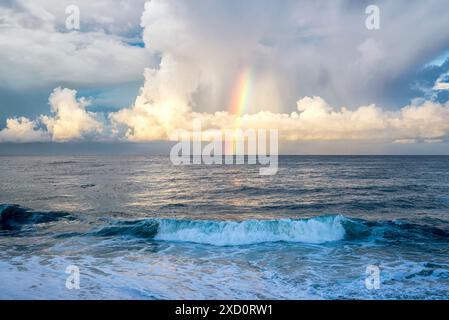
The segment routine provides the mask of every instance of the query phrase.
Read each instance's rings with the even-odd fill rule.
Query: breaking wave
[[[240,221],[192,220],[164,219],[147,219],[135,221],[122,221],[94,232],[94,235],[107,237],[116,236],[127,236],[165,241],[188,242],[223,246],[246,245],[269,242],[292,242],[317,244],[341,240],[356,241],[370,241],[391,242],[420,240],[427,241],[449,241],[449,232],[444,229],[429,226],[397,221],[374,222],[365,220],[348,218],[341,215],[327,215],[304,219],[250,220]]]
[[[441,221],[431,221],[427,224],[417,224],[405,221],[373,221],[351,218],[340,215],[325,215],[311,218],[298,219],[250,220],[239,221],[221,220],[155,219],[147,219],[123,221],[116,221],[111,224],[84,234],[85,236],[113,237],[128,237],[150,239],[163,241],[188,242],[221,246],[247,245],[260,243],[275,242],[305,243],[316,244],[342,240],[353,241],[397,242],[429,241],[436,243],[449,241],[449,232],[446,224]],[[62,212],[34,212],[16,205],[0,205],[0,230],[21,231],[27,226],[75,219],[70,214]],[[70,237],[72,234],[59,234],[54,237]],[[79,236],[83,234],[75,233]]]
[[[156,240],[189,242],[221,246],[232,245],[246,245],[267,242],[276,242],[280,241],[289,242],[318,243],[341,240],[345,235],[345,230],[342,224],[343,216],[337,215],[333,216],[325,216],[307,219],[250,220],[242,221],[185,220],[169,219],[151,219],[133,222],[129,221],[121,222],[114,226],[103,228],[94,234],[101,236],[111,236],[118,235],[127,236],[148,237]]]

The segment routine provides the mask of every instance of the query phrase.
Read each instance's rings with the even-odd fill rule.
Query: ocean
[[[0,156],[0,299],[449,299],[449,156],[280,156],[278,174],[271,176],[260,176],[258,165],[195,165],[173,166],[167,156]],[[72,274],[70,270],[79,270],[79,286],[70,286]],[[372,286],[372,270],[376,270],[377,285]]]

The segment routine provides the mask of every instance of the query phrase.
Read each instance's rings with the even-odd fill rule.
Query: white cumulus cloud
[[[29,142],[36,142],[49,141],[50,137],[46,131],[37,128],[37,123],[28,119],[24,117],[14,118],[7,119],[6,124],[6,128],[0,131],[0,142],[18,142],[22,143]]]
[[[90,133],[100,133],[103,129],[103,124],[97,120],[95,114],[87,111],[85,109],[89,104],[89,102],[83,98],[76,100],[76,90],[56,88],[50,96],[49,100],[52,112],[56,114],[53,116],[41,116],[41,120],[46,126],[54,141],[66,141],[75,140],[83,138]]]

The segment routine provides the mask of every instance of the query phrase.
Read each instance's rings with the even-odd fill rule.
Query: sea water
[[[0,164],[0,299],[9,299],[331,299],[449,299],[449,156],[280,156],[277,175],[261,176],[256,165],[172,165],[168,156],[1,156]],[[373,266],[379,270],[379,287],[367,286],[368,272]],[[67,286],[68,270],[79,270],[79,288]]]

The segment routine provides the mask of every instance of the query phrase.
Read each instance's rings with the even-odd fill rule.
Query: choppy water
[[[0,299],[24,298],[37,299],[51,298],[224,299],[256,298],[293,299],[375,298],[388,299],[449,299],[449,157],[379,156],[375,157],[281,156],[278,174],[274,176],[258,176],[258,167],[250,165],[230,166],[172,166],[168,157],[144,156],[62,157],[0,157]],[[366,267],[373,264],[380,268],[380,290],[369,290],[365,287]],[[66,267],[70,265],[78,266],[81,273],[79,290],[66,289]]]

